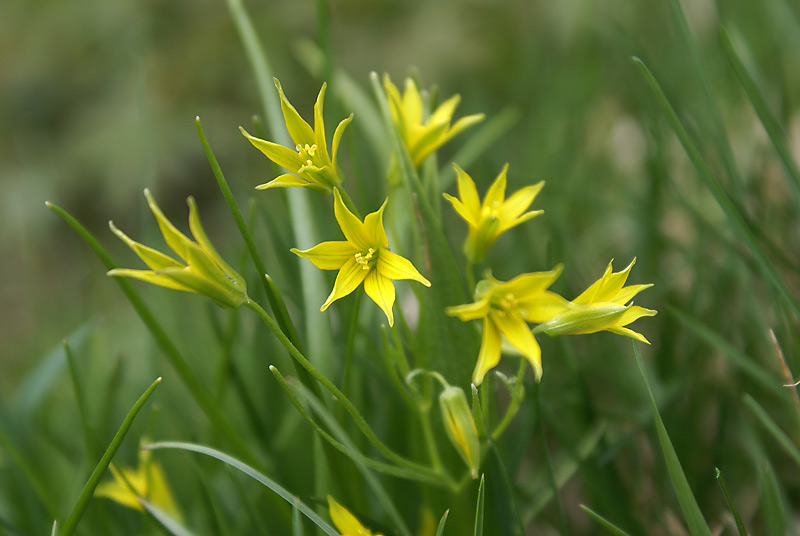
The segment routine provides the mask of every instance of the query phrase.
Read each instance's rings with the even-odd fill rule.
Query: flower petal
[[[351,113],[348,117],[342,120],[337,126],[334,132],[332,141],[331,156],[331,160],[335,165],[339,145],[345,129],[353,119],[354,115]]]
[[[327,150],[323,114],[323,105],[326,87],[326,83],[323,83],[314,106],[314,138],[317,149],[322,159],[326,162],[330,162],[330,158]]]
[[[618,295],[624,286],[631,270],[636,261],[634,257],[630,264],[623,270],[619,272],[613,273],[604,278],[604,283],[601,288],[594,297],[594,302],[611,301],[617,301],[613,298]]]
[[[342,231],[346,238],[354,247],[360,251],[364,251],[376,245],[371,242],[369,234],[365,230],[364,225],[345,205],[337,188],[334,188],[334,209],[336,219]]]
[[[293,174],[287,173],[279,176],[269,182],[258,185],[255,188],[259,190],[281,187],[313,187],[317,185]]]
[[[329,511],[331,519],[338,530],[345,536],[353,535],[356,536],[371,536],[372,533],[359,522],[357,518],[346,509],[338,503],[328,494]]]
[[[476,366],[473,372],[472,379],[472,383],[477,386],[481,384],[486,373],[498,364],[501,356],[501,352],[502,338],[499,330],[491,319],[488,316],[484,319],[481,345]]]
[[[414,124],[422,124],[423,110],[422,101],[420,93],[412,78],[405,78],[405,88],[402,97],[402,107],[407,122]]]
[[[127,277],[140,280],[152,284],[176,290],[195,292],[195,290],[187,286],[180,283],[169,277],[162,275],[150,270],[141,270],[118,268],[107,271],[107,275],[114,277]]]
[[[623,287],[613,298],[612,301],[619,304],[626,305],[635,295],[644,290],[653,286],[653,284],[643,284],[639,285],[632,285],[627,287]]]
[[[368,271],[368,274],[364,281],[364,288],[366,293],[384,312],[389,322],[389,327],[393,326],[394,321],[392,308],[395,300],[395,289],[392,280],[380,275],[377,270],[373,269]]]
[[[555,292],[549,291],[543,291],[534,297],[530,297],[526,300],[519,300],[519,310],[521,315],[527,322],[538,323],[548,322],[555,316],[563,313],[569,310],[573,305],[567,300]]]
[[[597,294],[601,291],[606,282],[612,273],[613,267],[613,258],[609,263],[602,277],[590,285],[588,288],[572,301],[575,304],[581,305],[588,304],[595,302]]]
[[[500,210],[503,204],[505,197],[505,190],[507,181],[506,174],[507,176],[508,163],[506,163],[486,193],[481,209]]]
[[[417,281],[428,287],[432,284],[424,277],[420,274],[410,261],[401,256],[394,253],[387,249],[382,248],[379,253],[377,264],[376,268],[381,275],[393,280],[404,279],[409,279]]]
[[[388,239],[383,224],[383,214],[388,202],[388,197],[378,211],[369,214],[365,217],[364,224],[364,229],[369,238],[371,243],[380,245],[383,248],[388,248]]]
[[[144,193],[149,206],[156,219],[161,232],[168,246],[183,259],[187,261],[187,250],[193,247],[196,247],[194,243],[174,226],[166,217],[160,209],[154,199],[149,189],[145,188]]]
[[[492,320],[511,345],[517,348],[533,367],[537,383],[542,377],[541,350],[539,345],[531,331],[525,322],[519,314],[511,313],[503,315],[497,314],[489,314]]]
[[[291,171],[296,171],[306,163],[297,152],[291,149],[275,143],[252,136],[240,126],[240,130],[247,139],[258,149],[271,160],[281,167]]]
[[[224,260],[218,253],[208,238],[202,225],[196,203],[193,197],[189,197],[187,201],[190,210],[189,217],[189,224],[190,230],[195,240],[212,261],[224,272],[224,275],[243,288],[245,287],[245,279],[240,275],[228,264]]]
[[[512,294],[519,302],[523,302],[537,298],[539,294],[548,288],[560,275],[563,270],[563,265],[559,264],[549,271],[525,273],[518,276],[505,283],[502,283],[495,288],[494,293],[507,292]]]
[[[647,344],[651,344],[643,335],[628,328],[622,327],[617,327],[613,328],[609,328],[608,331],[620,335],[626,336]]]
[[[479,123],[485,118],[485,114],[480,113],[463,117],[456,121],[452,126],[443,139],[441,143],[445,143],[463,131],[475,124]]]
[[[479,225],[481,204],[475,184],[472,178],[454,162],[453,166],[457,174],[459,196],[469,217],[465,218],[468,222],[475,226]]]
[[[353,292],[366,277],[369,271],[362,269],[362,265],[357,263],[354,257],[345,262],[341,268],[337,276],[332,290],[325,303],[321,306],[320,311],[325,311],[331,303]]]
[[[430,124],[446,123],[449,124],[456,109],[460,103],[461,99],[460,95],[455,94],[438,106],[430,116],[428,122]]]
[[[168,267],[183,267],[184,265],[159,251],[139,243],[130,238],[110,221],[109,224],[110,229],[132,249],[148,267],[154,270],[159,270]]]
[[[503,222],[516,220],[527,209],[544,186],[544,181],[541,181],[534,185],[522,188],[510,196],[502,205],[500,216]]]
[[[468,321],[486,317],[490,310],[490,295],[486,294],[483,298],[473,303],[447,307],[445,311],[448,316],[456,316],[463,321]]]
[[[302,251],[295,248],[291,248],[291,252],[312,262],[318,268],[325,270],[339,270],[349,260],[354,258],[358,250],[346,241],[327,241],[319,244],[307,250]]]
[[[291,137],[295,144],[301,144],[301,145],[314,143],[314,132],[310,125],[302,118],[291,103],[289,102],[284,93],[281,85],[277,78],[272,78],[280,96],[281,106],[287,129]],[[321,93],[324,93],[324,84]]]

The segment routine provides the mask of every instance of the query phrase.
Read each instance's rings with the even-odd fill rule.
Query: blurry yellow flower
[[[106,497],[124,506],[142,511],[145,509],[139,501],[139,497],[143,498],[177,521],[182,521],[181,515],[160,464],[151,460],[151,451],[140,450],[137,469],[127,468],[117,469],[114,465],[110,465],[114,480],[101,483],[96,489],[94,495],[98,497]]]
[[[477,478],[481,461],[480,456],[481,452],[478,432],[464,392],[460,387],[447,386],[439,396],[439,401],[443,424],[451,443],[469,468],[473,479]]]
[[[614,273],[612,267],[613,259],[608,265],[604,275],[573,301],[570,308],[538,326],[534,331],[546,333],[553,336],[571,334],[588,334],[604,330],[630,337],[645,343],[650,344],[644,336],[628,328],[624,327],[641,317],[657,315],[657,311],[643,308],[629,303],[636,294],[652,286],[651,284],[624,286],[628,276],[635,262],[635,258],[623,271]]]
[[[542,213],[543,210],[525,212],[544,185],[543,181],[531,186],[524,187],[505,200],[506,177],[508,164],[506,164],[488,190],[481,204],[475,184],[471,177],[457,165],[453,164],[457,174],[460,200],[445,193],[443,195],[453,206],[456,211],[469,225],[468,237],[464,245],[464,253],[473,262],[480,262],[489,248],[503,232]]]
[[[308,250],[302,251],[293,248],[291,252],[310,261],[319,268],[325,270],[339,270],[332,292],[322,306],[320,311],[325,311],[331,303],[353,292],[363,280],[366,293],[384,312],[391,327],[394,322],[392,308],[395,298],[395,290],[392,280],[403,279],[415,280],[428,287],[431,283],[419,273],[410,261],[388,250],[388,239],[383,226],[383,213],[386,206],[386,201],[378,211],[367,215],[363,223],[347,209],[338,190],[334,188],[334,207],[336,219],[346,239],[345,241],[330,241],[321,243]]]
[[[401,96],[398,89],[391,81],[388,75],[384,75],[384,84],[392,119],[402,138],[414,165],[418,167],[427,156],[465,129],[480,121],[484,118],[484,114],[476,114],[464,117],[456,121],[454,125],[450,125],[454,112],[460,101],[460,95],[454,95],[436,108],[429,116],[425,117],[422,98],[413,80],[408,77],[405,81],[405,90]]]
[[[534,370],[538,382],[542,377],[541,350],[526,322],[540,323],[548,320],[568,307],[569,303],[559,295],[546,289],[559,277],[564,266],[558,265],[551,271],[522,274],[507,282],[497,280],[490,276],[479,282],[476,288],[476,299],[475,303],[449,307],[446,311],[448,315],[457,316],[463,321],[483,318],[483,335],[477,363],[472,376],[472,383],[479,385],[483,380],[485,374],[499,363],[503,337],[529,361]]]
[[[189,218],[189,225],[194,241],[185,236],[166,218],[156,203],[149,190],[145,189],[144,194],[157,221],[162,234],[168,246],[182,259],[182,263],[154,249],[134,241],[109,221],[110,229],[131,248],[151,270],[121,269],[113,269],[108,272],[109,276],[128,277],[142,280],[159,286],[201,294],[209,298],[222,307],[236,307],[248,301],[245,280],[221,258],[210,242],[202,226],[195,201],[191,196],[187,200],[190,209]]]
[[[363,526],[355,516],[337,502],[328,494],[328,499],[330,516],[334,524],[342,536],[383,536],[379,533],[374,533]]]
[[[353,118],[352,114],[340,122],[334,132],[330,155],[327,148],[325,129],[323,118],[323,101],[327,84],[323,84],[314,107],[314,129],[305,121],[287,99],[278,80],[274,79],[281,101],[281,106],[287,129],[295,145],[294,150],[272,142],[253,137],[240,127],[241,131],[250,142],[271,160],[288,171],[269,182],[255,187],[260,190],[277,187],[306,187],[328,194],[333,187],[341,183],[343,178],[340,168],[336,164],[337,151],[345,128]]]

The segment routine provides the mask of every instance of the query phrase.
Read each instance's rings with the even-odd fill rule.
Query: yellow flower
[[[319,268],[325,270],[339,270],[333,289],[320,310],[325,311],[331,303],[353,292],[363,280],[366,294],[384,311],[391,327],[394,322],[392,308],[395,298],[395,290],[392,280],[403,279],[415,280],[429,287],[431,283],[419,273],[410,261],[388,250],[388,239],[383,226],[383,213],[386,206],[386,201],[378,211],[367,215],[363,223],[347,209],[338,190],[334,188],[334,209],[336,219],[346,239],[345,241],[330,241],[321,243],[308,250],[302,251],[293,248],[291,252],[310,261]]]
[[[499,281],[490,276],[478,283],[476,290],[476,302],[447,308],[447,314],[458,317],[463,321],[483,318],[483,335],[477,363],[471,381],[476,385],[482,383],[485,374],[499,363],[503,337],[529,361],[534,370],[538,382],[542,377],[541,350],[526,322],[540,323],[548,320],[569,306],[568,302],[559,295],[546,289],[559,277],[564,266],[558,265],[551,271],[522,274],[507,282]]]
[[[392,119],[402,138],[414,165],[418,167],[427,156],[465,129],[479,122],[484,118],[484,114],[476,114],[460,118],[454,125],[450,125],[454,112],[460,101],[460,95],[454,95],[436,108],[429,116],[425,117],[421,95],[412,79],[405,79],[405,90],[401,96],[398,89],[391,81],[388,75],[384,75],[384,86]]]
[[[106,497],[124,506],[142,511],[145,509],[137,498],[141,497],[146,500],[177,521],[181,521],[181,515],[169,486],[162,468],[158,462],[152,461],[150,451],[142,450],[139,454],[138,465],[136,469],[128,468],[117,469],[113,464],[110,467],[115,480],[101,483],[96,489],[94,495],[98,497]]]
[[[189,226],[195,241],[191,240],[178,230],[164,215],[156,203],[149,190],[145,189],[144,194],[155,217],[166,243],[184,262],[182,263],[154,249],[134,241],[109,221],[110,229],[131,248],[151,270],[113,269],[107,273],[111,276],[135,278],[160,286],[204,295],[223,307],[236,307],[248,301],[245,280],[221,258],[210,242],[201,224],[196,204],[192,196],[187,199],[190,211],[189,218]]]
[[[255,187],[260,190],[277,187],[307,187],[320,192],[329,193],[333,187],[342,182],[342,173],[336,162],[337,151],[345,128],[353,118],[352,114],[340,122],[334,132],[330,155],[327,148],[323,112],[323,103],[326,87],[323,83],[314,107],[314,129],[305,121],[287,99],[278,80],[274,79],[281,101],[281,106],[287,129],[295,145],[294,150],[272,142],[253,137],[240,127],[241,131],[250,142],[271,160],[288,171],[269,182]]]
[[[543,181],[531,186],[524,187],[505,200],[506,177],[508,164],[505,165],[487,192],[481,204],[474,182],[470,176],[457,165],[453,164],[457,174],[460,200],[445,193],[443,195],[453,206],[456,211],[469,225],[468,237],[464,245],[464,253],[473,262],[480,262],[489,248],[503,232],[542,213],[542,210],[525,212],[544,185]]]
[[[338,503],[328,494],[328,499],[330,516],[335,526],[340,532],[342,536],[383,536],[378,533],[374,533],[363,526],[357,518],[346,509]]]
[[[604,330],[630,337],[645,343],[650,344],[644,336],[628,328],[624,327],[641,317],[657,315],[657,311],[643,308],[629,303],[636,294],[652,286],[651,284],[624,286],[628,276],[636,260],[635,258],[623,271],[614,273],[612,267],[613,259],[608,265],[604,275],[570,303],[570,308],[538,326],[534,331],[546,333],[553,336],[569,334],[588,334]]]

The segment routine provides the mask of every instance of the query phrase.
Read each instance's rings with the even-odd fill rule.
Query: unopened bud
[[[480,443],[476,426],[464,392],[458,387],[449,386],[442,391],[439,397],[439,401],[446,432],[452,444],[470,469],[473,479],[477,478],[480,464]]]

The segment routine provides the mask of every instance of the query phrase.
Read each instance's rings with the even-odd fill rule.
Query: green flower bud
[[[480,462],[480,443],[476,426],[464,392],[459,387],[447,386],[439,396],[439,401],[446,432],[451,442],[470,470],[473,479],[477,479]]]

